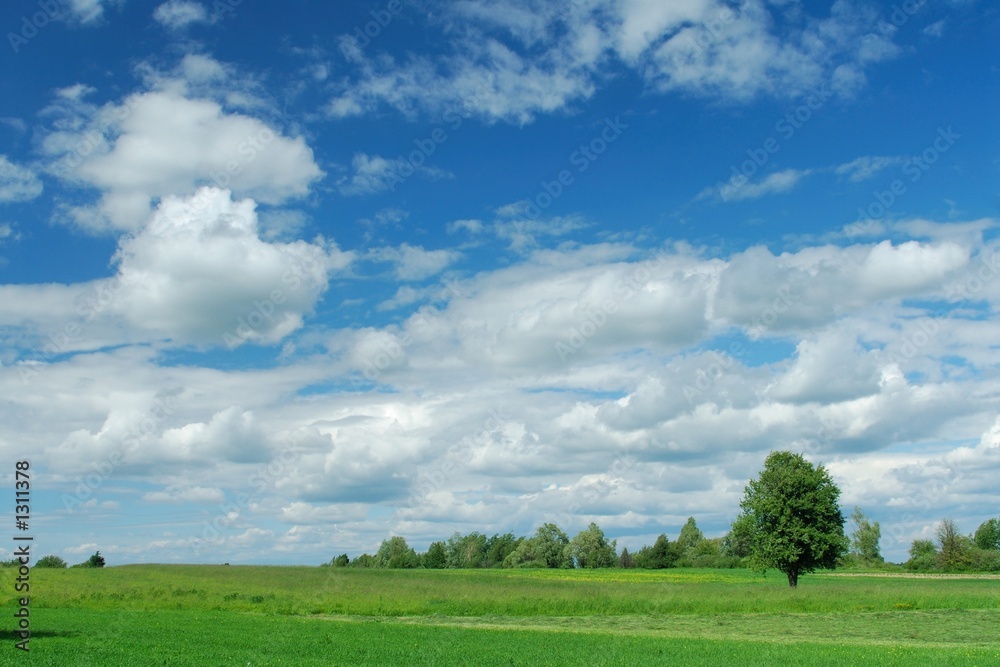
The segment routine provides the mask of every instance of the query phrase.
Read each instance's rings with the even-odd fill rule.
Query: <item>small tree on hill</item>
[[[35,567],[40,568],[67,568],[68,566],[65,560],[55,555],[48,555],[41,558],[35,563]]]
[[[818,568],[834,568],[839,557],[847,550],[848,542],[843,530],[844,518],[837,503],[841,492],[823,466],[814,466],[799,454],[783,451],[769,453],[759,478],[750,481],[740,506],[753,533],[751,544],[751,563],[759,569],[774,568],[786,574],[790,587],[796,587],[800,574],[811,572]]]

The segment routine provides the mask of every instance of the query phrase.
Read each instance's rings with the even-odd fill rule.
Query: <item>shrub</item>
[[[35,567],[42,568],[67,568],[67,562],[61,558],[55,555],[48,555],[41,558],[36,562]]]
[[[100,551],[98,551],[86,561],[73,565],[72,568],[104,568],[106,563],[103,556],[101,556]]]

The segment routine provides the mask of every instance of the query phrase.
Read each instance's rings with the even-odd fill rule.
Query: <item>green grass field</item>
[[[1,633],[0,665],[466,665],[623,665],[646,664],[725,665],[1000,665],[1000,579],[809,575],[793,591],[778,572],[765,577],[744,570],[588,571],[515,570],[441,571],[368,570],[298,567],[148,566],[32,571],[32,635],[30,659],[14,649],[13,624],[9,622]],[[11,570],[2,570],[6,619],[15,607]]]

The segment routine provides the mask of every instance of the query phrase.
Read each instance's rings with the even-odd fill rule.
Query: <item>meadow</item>
[[[1000,665],[1000,579],[976,577],[845,576],[830,572],[805,576],[794,591],[780,573],[757,574],[744,570],[389,570],[316,567],[141,565],[91,569],[33,569],[31,665],[631,665],[635,664],[734,665]],[[14,633],[4,628],[0,664],[30,664],[14,647]],[[14,610],[13,573],[2,570],[5,610]]]

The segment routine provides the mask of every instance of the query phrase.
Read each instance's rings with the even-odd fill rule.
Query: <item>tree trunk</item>
[[[787,571],[787,575],[789,586],[793,588],[797,588],[798,573],[797,569]]]

